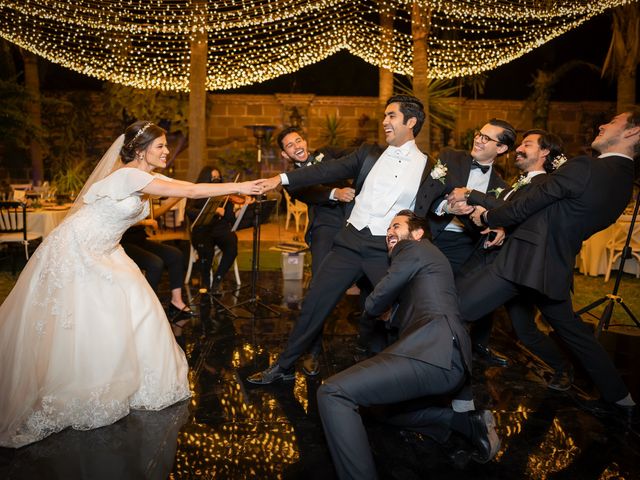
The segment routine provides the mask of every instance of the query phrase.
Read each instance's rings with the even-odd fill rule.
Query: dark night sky
[[[479,98],[500,99],[525,99],[531,92],[531,83],[535,72],[538,68],[553,70],[569,60],[579,59],[601,66],[607,53],[610,37],[611,20],[609,14],[604,14],[563,35],[522,57],[489,73],[484,94]],[[231,91],[246,93],[314,93],[320,95],[349,95],[377,96],[378,82],[377,68],[346,52],[341,52],[325,60],[294,73],[259,84],[244,87]],[[581,101],[594,100],[615,100],[615,85],[607,80],[601,80],[597,73],[580,66],[558,83],[552,96],[553,100]],[[67,70],[47,62],[43,62],[43,89],[100,89],[101,82]],[[464,91],[465,96],[472,96],[471,92]]]

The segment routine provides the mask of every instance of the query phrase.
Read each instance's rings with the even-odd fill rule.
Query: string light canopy
[[[483,72],[509,62],[610,8],[630,3],[637,0],[576,1],[572,0],[456,0],[209,0],[0,0],[0,37],[60,65],[96,78],[137,88],[188,91],[191,42],[207,32],[207,90],[224,90],[261,82],[296,71],[344,49],[372,64],[406,75],[412,75],[411,10],[416,2],[430,12],[429,58],[429,74],[432,78],[449,79]],[[382,12],[394,14],[392,45],[383,45],[379,19]]]

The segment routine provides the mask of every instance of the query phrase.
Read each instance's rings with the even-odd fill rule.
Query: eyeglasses
[[[479,139],[482,144],[486,144],[490,141],[494,142],[497,144],[501,144],[501,142],[495,139],[494,139],[487,135],[479,131],[475,131],[474,134],[474,139],[479,138]]]

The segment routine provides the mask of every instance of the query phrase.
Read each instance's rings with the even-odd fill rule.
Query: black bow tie
[[[480,164],[475,160],[472,161],[471,169],[480,169],[483,174],[487,173],[491,167],[491,165],[484,165]]]

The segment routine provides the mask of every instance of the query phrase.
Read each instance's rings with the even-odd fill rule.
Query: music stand
[[[204,267],[204,256],[200,254],[200,271],[201,277],[200,284],[201,286],[198,292],[201,302],[205,297],[205,295],[217,305],[221,307],[231,314],[235,316],[229,307],[223,304],[210,289],[211,287],[210,271],[205,274]],[[216,209],[222,204],[218,201],[217,203],[214,199],[219,197],[209,197],[191,226],[191,232],[195,227],[208,225],[216,218]],[[231,229],[233,233],[239,228],[246,228],[240,226],[248,209],[248,204],[245,203],[237,213],[235,222]],[[205,275],[210,278],[205,278]]]
[[[247,206],[247,212],[244,216],[238,227],[239,229],[253,227],[252,256],[252,264],[250,288],[250,297],[246,300],[227,308],[230,310],[237,308],[244,308],[252,313],[251,318],[274,318],[280,316],[280,313],[260,301],[257,292],[258,284],[260,236],[260,225],[266,222],[276,206],[277,200],[257,200]],[[271,315],[256,317],[257,312],[260,308],[269,311]]]
[[[620,258],[620,263],[612,293],[608,294],[576,312],[577,316],[587,312],[597,307],[603,303],[607,302],[597,325],[595,336],[598,337],[603,330],[608,330],[614,307],[616,303],[620,304],[633,322],[635,323],[636,327],[640,328],[640,323],[625,303],[622,297],[618,295],[619,288],[622,278],[624,266],[626,259],[631,257],[631,249],[630,244],[640,204],[640,190],[639,188],[636,198],[634,210],[632,215],[629,229],[625,243]]]

